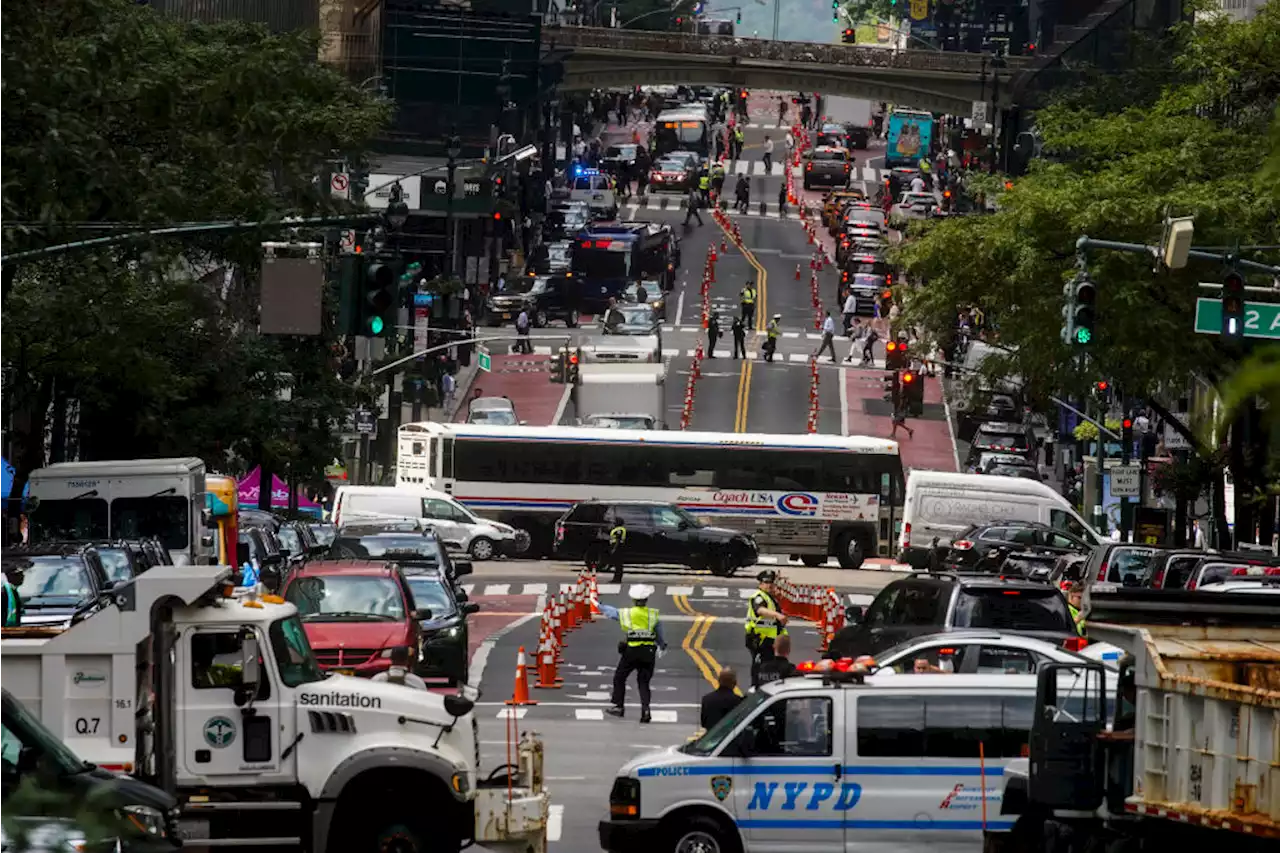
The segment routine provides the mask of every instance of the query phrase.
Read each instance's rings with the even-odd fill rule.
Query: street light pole
[[[446,224],[445,246],[446,250],[445,277],[450,280],[455,276],[455,266],[454,201],[457,160],[461,152],[461,142],[458,136],[450,136],[447,145],[447,149]]]

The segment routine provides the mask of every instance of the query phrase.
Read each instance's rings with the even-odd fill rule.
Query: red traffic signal
[[[493,218],[495,221],[499,221],[503,218],[501,212],[495,211],[493,214]]]
[[[888,341],[885,345],[886,352],[891,353],[897,351],[898,347],[898,343],[894,341]]]
[[[571,353],[569,356],[569,364],[577,364],[579,360],[577,353]]]
[[[916,374],[910,371],[907,371],[902,374],[902,382],[905,384],[910,384],[916,381]]]
[[[1128,418],[1124,418],[1122,421],[1122,429],[1126,430],[1130,430],[1133,425],[1132,419]]]
[[[1109,388],[1109,382],[1104,380],[1096,383],[1095,387],[1097,391],[1102,392],[1106,392]]]
[[[889,290],[885,290],[882,294],[882,298],[885,300],[892,300],[892,292]]]
[[[1013,181],[1006,181],[1004,184],[1004,190],[1012,190],[1014,186]]]

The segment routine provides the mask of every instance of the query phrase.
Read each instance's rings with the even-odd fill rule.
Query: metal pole
[[[777,41],[779,36],[780,18],[780,12],[781,0],[774,0],[772,35],[772,40]]]
[[[1100,429],[1097,441],[1095,456],[1096,460],[1096,485],[1095,526],[1100,534],[1107,535],[1107,521],[1104,503],[1105,479],[1105,443]],[[1106,413],[1105,409],[1099,400],[1098,404],[1098,419],[1095,423],[1104,422]]]
[[[1091,249],[1099,249],[1148,254],[1155,259],[1160,259],[1160,247],[1150,245],[1093,239],[1086,235],[1079,238],[1076,243],[1077,252],[1084,253]],[[1238,258],[1234,253],[1222,253],[1193,248],[1188,252],[1188,257],[1200,260],[1218,261],[1224,263],[1230,262],[1241,268],[1274,276],[1280,275],[1280,266],[1264,264]]]

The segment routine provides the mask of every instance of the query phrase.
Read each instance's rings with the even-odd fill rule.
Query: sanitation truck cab
[[[175,794],[183,812],[179,827],[188,847],[243,845],[298,845],[315,853],[382,848],[392,836],[403,840],[403,850],[457,850],[473,838],[489,846],[511,838],[477,838],[477,805],[492,812],[495,790],[486,790],[477,803],[478,739],[472,699],[324,672],[317,663],[295,606],[277,597],[235,586],[229,567],[156,567],[115,593],[115,605],[61,634],[43,637],[37,628],[4,631],[5,686],[81,756],[107,767],[137,774]],[[546,793],[514,786],[512,809],[529,817],[520,827],[545,836]],[[501,793],[505,811],[508,789],[503,775]]]

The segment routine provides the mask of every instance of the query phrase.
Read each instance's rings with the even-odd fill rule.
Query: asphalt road
[[[620,630],[617,624],[600,616],[567,635],[557,689],[537,689],[535,671],[530,671],[531,698],[538,704],[510,709],[504,702],[513,694],[518,652],[523,647],[531,668],[538,643],[541,610],[547,596],[575,577],[576,567],[546,563],[528,564],[498,562],[482,566],[469,580],[471,600],[483,608],[477,616],[488,620],[485,637],[473,649],[471,676],[482,692],[476,711],[480,727],[483,774],[507,761],[508,730],[535,732],[544,741],[546,782],[552,796],[552,816],[548,834],[551,851],[590,851],[598,848],[597,823],[607,812],[607,794],[617,769],[636,755],[682,743],[698,729],[698,705],[723,666],[734,667],[746,681],[750,660],[742,641],[745,598],[756,585],[752,579],[719,579],[664,570],[630,573],[621,588],[599,584],[601,603],[627,607],[626,586],[641,580],[656,586],[650,604],[660,610],[667,650],[659,660],[652,683],[652,723],[639,723],[639,701],[634,678],[626,688],[626,718],[616,719],[603,714],[609,705]],[[861,591],[844,595],[860,603],[867,602],[881,585],[895,576],[888,572],[826,572],[834,579],[856,577]],[[793,620],[794,660],[818,657],[818,637],[813,627]]]

